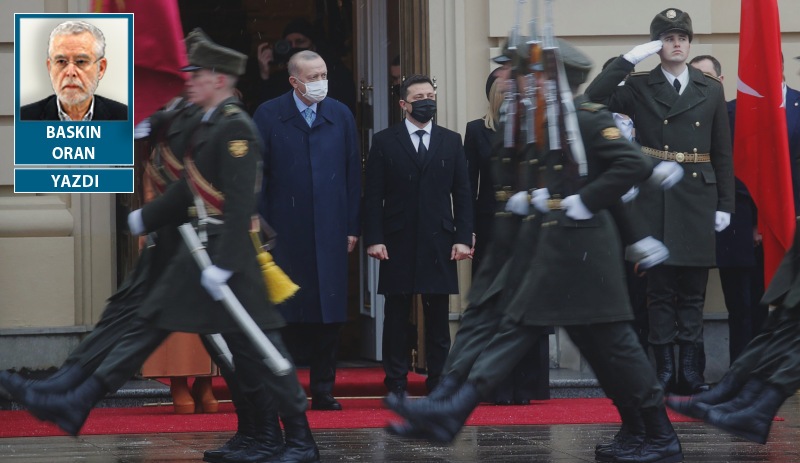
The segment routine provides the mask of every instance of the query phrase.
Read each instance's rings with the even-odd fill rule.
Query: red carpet
[[[228,432],[236,429],[236,417],[231,403],[222,403],[218,414],[175,415],[171,405],[130,408],[102,408],[93,410],[81,434],[132,434],[186,432]],[[341,412],[309,411],[308,416],[312,429],[377,428],[400,418],[383,407],[380,399],[386,392],[383,383],[383,370],[379,368],[345,368],[337,370],[337,378],[334,393],[345,408]],[[528,406],[505,406],[483,405],[478,407],[468,421],[468,425],[496,426],[505,425],[537,425],[619,423],[619,417],[609,399],[555,399],[547,401],[537,401]],[[25,411],[0,411],[0,437],[50,436],[63,434],[55,425],[39,421]],[[425,395],[424,376],[410,372],[408,390],[411,395]],[[220,399],[229,399],[229,394],[222,378],[213,378],[215,395]],[[308,394],[308,369],[300,369],[297,374]],[[673,422],[695,421],[682,416],[669,413]]]
[[[171,406],[161,406],[130,408],[101,408],[93,410],[82,431],[85,435],[106,434],[127,434],[193,432],[224,432],[236,430],[236,416],[230,403],[224,403],[217,414],[175,415]],[[468,425],[494,426],[507,425],[534,425],[619,423],[618,414],[608,399],[554,399],[547,401],[535,402],[528,406],[503,406],[485,405],[479,406],[469,419]],[[373,428],[383,427],[390,421],[400,419],[383,407],[380,399],[340,399],[344,409],[340,412],[308,411],[308,418],[312,429]],[[0,437],[19,437],[64,435],[61,431],[52,424],[39,421],[25,411],[0,411]],[[670,418],[675,422],[694,421],[671,413]]]

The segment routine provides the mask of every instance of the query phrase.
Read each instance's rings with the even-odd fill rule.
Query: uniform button
[[[563,168],[563,166],[561,165],[554,165],[553,168],[555,171],[561,171]]]
[[[697,151],[697,148],[694,148],[693,151],[695,153],[697,153],[698,149]]]
[[[697,178],[698,176],[697,172],[694,172],[692,175],[693,178]]]
[[[664,145],[664,150],[667,151],[669,150],[669,145]]]
[[[664,121],[664,125],[666,125],[670,122],[669,121],[665,119]]]
[[[696,120],[695,124],[698,128],[700,126],[700,122],[698,120],[697,122]]]

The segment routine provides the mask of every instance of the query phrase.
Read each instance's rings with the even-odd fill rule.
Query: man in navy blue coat
[[[264,142],[263,189],[260,212],[277,232],[279,244],[273,252],[275,262],[301,287],[296,295],[278,307],[288,323],[284,338],[293,357],[307,357],[310,367],[310,385],[313,409],[340,410],[341,406],[332,395],[335,378],[335,363],[341,325],[347,320],[347,278],[348,254],[355,248],[360,231],[361,165],[354,118],[349,109],[337,100],[327,97],[327,68],[324,60],[315,52],[308,50],[293,55],[288,66],[292,91],[259,106],[253,117]]]
[[[450,346],[449,319],[449,295],[458,293],[456,260],[468,258],[473,241],[473,221],[471,192],[464,151],[460,135],[433,123],[432,118],[436,110],[436,96],[432,82],[427,76],[411,75],[402,83],[400,94],[405,120],[374,135],[366,168],[365,209],[365,243],[368,255],[381,260],[378,292],[385,296],[383,339],[383,363],[386,376],[384,382],[390,393],[402,394],[406,389],[408,365],[407,324],[414,295],[421,294],[425,324],[425,351],[428,374],[426,385],[429,391],[438,384]]]

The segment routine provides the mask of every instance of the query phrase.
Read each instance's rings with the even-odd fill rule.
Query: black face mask
[[[407,104],[411,104],[412,108],[410,115],[416,120],[421,123],[426,123],[431,120],[436,111],[436,101],[432,99],[424,99],[411,102],[406,101]]]

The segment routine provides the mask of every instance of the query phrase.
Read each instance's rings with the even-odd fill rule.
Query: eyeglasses
[[[68,60],[64,58],[51,59],[51,63],[56,69],[60,71],[65,69],[69,64],[73,64],[76,67],[82,70],[87,70],[91,66],[96,63],[104,57],[101,57],[94,61],[88,60],[90,59],[81,58],[74,60]]]

